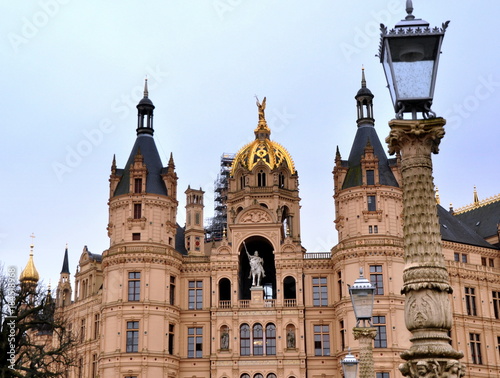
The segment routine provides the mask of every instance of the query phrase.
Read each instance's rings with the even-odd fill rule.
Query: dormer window
[[[366,184],[369,185],[375,185],[375,179],[374,170],[366,170]]]
[[[134,183],[134,193],[142,193],[142,178],[135,178]]]

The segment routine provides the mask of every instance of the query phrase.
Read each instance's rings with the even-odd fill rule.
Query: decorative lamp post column
[[[356,378],[357,376],[357,372],[358,360],[351,353],[349,347],[348,353],[345,357],[341,362],[344,378]]]
[[[414,378],[429,377],[462,377],[465,373],[465,366],[458,361],[464,355],[451,347],[448,332],[452,326],[452,319],[449,295],[452,291],[441,247],[441,237],[434,192],[431,153],[437,154],[440,141],[444,135],[444,126],[446,122],[443,118],[436,118],[430,107],[432,103],[441,42],[449,22],[443,23],[442,28],[430,28],[428,23],[413,16],[412,0],[407,0],[407,16],[391,31],[381,24],[380,60],[383,64],[397,117],[388,123],[392,131],[386,139],[390,154],[401,154],[401,164],[403,199],[405,263],[402,292],[405,296],[405,323],[412,336],[410,349],[400,355],[406,362],[400,365],[401,374]],[[412,119],[403,119],[404,113],[411,113]],[[417,112],[422,112],[423,119],[417,119]]]
[[[360,378],[375,378],[372,345],[377,333],[376,328],[372,327],[371,322],[374,302],[375,288],[368,279],[363,277],[363,271],[361,267],[360,272],[360,276],[349,289],[351,299],[356,318],[356,325],[353,329],[354,339],[359,340],[360,348],[360,361],[359,366],[360,374]],[[358,326],[361,320],[363,321],[362,327]],[[365,325],[368,320],[368,327]]]

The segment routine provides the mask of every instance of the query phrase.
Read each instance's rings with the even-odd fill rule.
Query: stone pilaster
[[[457,378],[465,374],[465,366],[457,360],[463,357],[463,352],[455,351],[449,343],[450,339],[447,333],[452,328],[452,319],[449,295],[452,291],[442,252],[440,229],[437,213],[432,172],[432,153],[438,154],[440,141],[444,135],[444,126],[446,122],[443,118],[421,120],[393,120],[388,123],[392,130],[386,139],[390,154],[400,153],[403,194],[405,267],[403,275],[403,284],[402,293],[406,295],[405,308],[405,322],[408,329],[412,334],[410,349],[402,353],[401,357],[407,361],[400,366],[401,374],[411,377],[450,377]]]
[[[359,378],[374,378],[375,376],[374,366],[372,345],[377,333],[376,328],[372,327],[354,327],[353,332],[355,340],[359,340],[360,349],[359,364]]]

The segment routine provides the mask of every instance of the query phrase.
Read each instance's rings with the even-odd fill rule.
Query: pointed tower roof
[[[67,245],[66,245],[63,262],[62,269],[60,273],[61,274],[70,274],[69,267],[68,250],[68,249]]]
[[[167,190],[164,182],[161,176],[164,168],[153,137],[152,119],[154,106],[150,99],[146,79],[144,90],[144,97],[137,106],[139,119],[137,130],[137,138],[128,159],[124,169],[117,169],[116,172],[121,174],[120,180],[112,196],[116,196],[130,193],[130,168],[134,163],[135,159],[138,154],[143,157],[143,162],[146,166],[147,170],[146,187],[145,192],[154,194],[167,195]],[[113,158],[113,164],[116,164]]]
[[[358,127],[347,163],[348,169],[342,188],[343,189],[362,185],[361,159],[364,154],[367,147],[373,149],[373,154],[378,158],[378,163],[379,183],[383,185],[398,187],[399,186],[390,167],[394,159],[388,159],[384,149],[376,132],[374,122],[372,111],[372,100],[374,96],[367,87],[364,69],[362,69],[361,89],[358,92],[355,97],[357,104],[358,117],[357,122]]]
[[[20,282],[25,283],[31,283],[36,284],[39,280],[39,274],[35,266],[33,258],[33,252],[34,246],[32,243],[30,246],[30,252],[28,261],[25,268],[24,269],[21,273],[19,278]]]

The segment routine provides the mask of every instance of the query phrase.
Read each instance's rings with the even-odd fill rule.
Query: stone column
[[[438,153],[439,144],[445,133],[443,127],[446,122],[442,117],[422,120],[393,120],[388,123],[391,129],[390,135],[386,138],[390,154],[400,153],[403,195],[405,269],[403,273],[403,283],[402,294],[406,295],[405,306],[405,325],[412,334],[410,349],[400,355],[406,362],[400,365],[400,370],[404,376],[415,378],[446,377],[458,378],[465,374],[465,366],[457,360],[463,357],[463,352],[456,352],[449,343],[450,339],[447,333],[452,328],[452,316],[449,296],[452,292],[441,246],[441,237],[434,192],[431,153]]]
[[[377,333],[376,328],[372,327],[353,327],[354,340],[359,340],[360,349],[359,362],[359,378],[374,378],[375,376],[374,366],[372,345]]]

